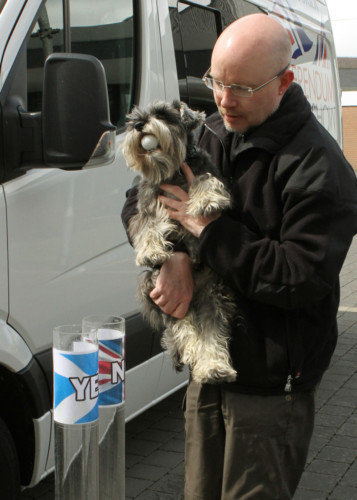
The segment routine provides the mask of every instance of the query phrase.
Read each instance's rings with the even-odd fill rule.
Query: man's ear
[[[288,69],[284,74],[280,76],[280,81],[279,92],[280,94],[284,94],[294,79],[294,73],[292,70]]]

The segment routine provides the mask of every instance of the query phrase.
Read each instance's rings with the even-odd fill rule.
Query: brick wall
[[[343,106],[342,110],[343,122],[343,150],[346,157],[351,164],[353,168],[357,171],[357,106]]]

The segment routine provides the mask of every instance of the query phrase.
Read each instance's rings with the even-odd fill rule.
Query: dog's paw
[[[201,216],[199,215],[207,216],[211,214],[211,213],[223,211],[231,206],[231,197],[221,181],[210,175],[204,175],[196,178],[189,190],[189,197],[187,213],[193,216]]]
[[[192,378],[195,382],[202,383],[210,383],[233,382],[237,379],[237,372],[230,365],[226,365],[220,364],[221,365],[213,364],[211,365],[206,363],[197,363],[193,366],[191,370]]]
[[[143,252],[138,251],[136,258],[136,265],[139,266],[154,267],[162,265],[163,263],[171,257],[173,253],[172,246],[167,246],[167,248],[158,250],[151,252],[147,251]]]

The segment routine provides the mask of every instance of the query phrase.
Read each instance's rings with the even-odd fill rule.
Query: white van
[[[143,106],[156,99],[180,99],[209,113],[215,110],[212,95],[200,79],[210,65],[211,50],[219,32],[234,19],[253,12],[264,12],[281,20],[289,30],[294,51],[294,75],[313,105],[316,115],[341,144],[340,94],[334,45],[325,0],[195,0],[0,0],[0,398],[0,498],[13,499],[19,486],[32,486],[53,469],[52,430],[52,330],[57,325],[80,322],[83,316],[95,313],[125,315],[127,322],[126,362],[127,370],[126,403],[128,420],[186,383],[188,373],[176,374],[160,347],[160,336],[144,323],[138,311],[135,296],[138,270],[120,218],[126,191],[136,180],[127,169],[120,151],[126,114],[134,103]]]

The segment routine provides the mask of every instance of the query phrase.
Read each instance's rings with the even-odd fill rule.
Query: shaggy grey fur
[[[137,254],[136,265],[150,267],[141,276],[138,292],[142,313],[156,330],[164,328],[162,343],[178,369],[184,364],[189,364],[193,380],[203,383],[235,380],[237,373],[232,367],[228,349],[230,324],[237,312],[233,293],[212,270],[198,261],[198,240],[177,222],[171,219],[157,198],[160,191],[159,183],[177,184],[189,193],[188,212],[193,215],[205,215],[227,209],[231,204],[231,199],[218,170],[212,163],[208,154],[194,145],[192,131],[206,119],[204,113],[191,110],[186,104],[178,101],[171,103],[160,101],[143,110],[136,107],[127,117],[127,133],[123,147],[123,153],[129,167],[141,174],[142,178],[138,186],[138,213],[130,220],[128,232]],[[188,312],[183,319],[177,319],[162,312],[149,297],[158,275],[160,265],[172,256],[175,242],[183,242],[193,262],[194,282],[194,295]],[[195,181],[189,188],[180,167],[186,159],[196,177]],[[141,142],[145,135],[155,136],[157,145],[151,150],[144,149]]]

